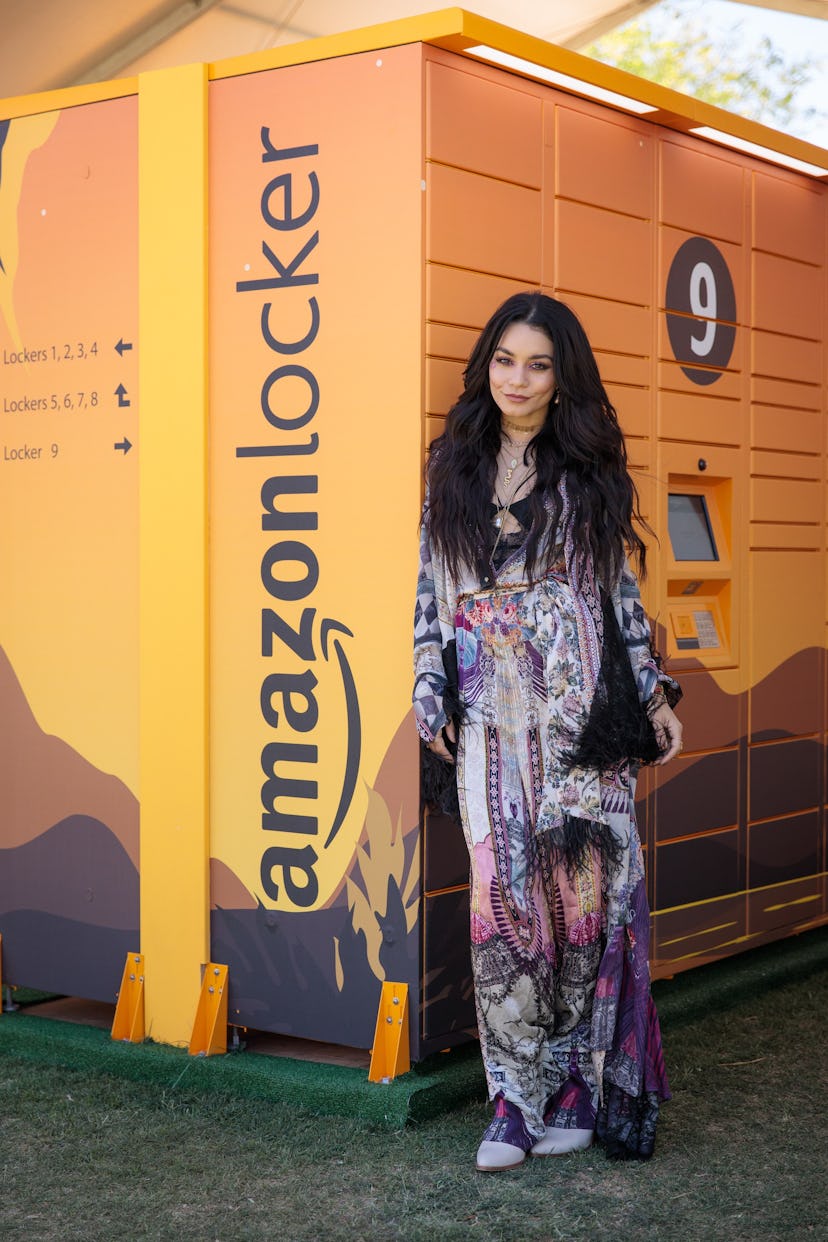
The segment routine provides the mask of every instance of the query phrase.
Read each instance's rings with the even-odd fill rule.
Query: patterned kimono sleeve
[[[654,652],[652,644],[650,625],[642,605],[637,579],[626,560],[619,582],[615,604],[616,612],[638,690],[639,698],[642,703],[648,702],[659,684],[671,687],[677,698],[681,696],[681,690],[677,682],[661,668],[660,659]]]
[[[425,741],[432,741],[448,721],[443,702],[446,679],[443,658],[444,626],[441,626],[441,616],[445,617],[448,611],[445,599],[445,575],[435,568],[428,537],[427,527],[425,519],[421,527],[420,556],[414,619],[414,684],[413,701],[418,732]],[[446,640],[452,636],[447,633]]]

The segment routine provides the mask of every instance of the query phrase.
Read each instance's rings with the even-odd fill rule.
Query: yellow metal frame
[[[115,1040],[135,1043],[143,1041],[145,1037],[144,974],[144,958],[142,954],[130,953],[127,957],[121,981],[111,1033],[111,1038]]]
[[[188,1051],[190,1055],[201,1056],[221,1055],[227,1052],[228,998],[228,966],[209,962],[204,967],[199,1000]]]
[[[139,89],[139,394],[141,415],[138,448],[140,468],[140,656],[141,948],[154,967],[146,985],[147,1032],[154,1040],[186,1046],[199,993],[201,965],[209,958],[208,590],[207,163],[207,73],[203,64],[141,74]]]
[[[408,985],[404,983],[385,982],[382,986],[369,1071],[369,1081],[377,1083],[388,1083],[397,1076],[410,1070]]]

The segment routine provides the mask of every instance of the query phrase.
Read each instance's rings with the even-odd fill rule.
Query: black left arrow
[[[118,343],[114,347],[122,358],[125,351],[132,350],[133,346],[131,342],[124,342],[123,338],[120,338]]]
[[[124,455],[132,448],[132,444],[125,436],[122,441],[114,444],[114,449],[123,451]]]

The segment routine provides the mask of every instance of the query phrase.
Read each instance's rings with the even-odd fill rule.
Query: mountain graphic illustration
[[[3,982],[92,999],[114,1001],[126,954],[139,946],[139,803],[119,778],[100,771],[64,741],[41,730],[6,653],[0,648],[0,869],[0,931],[3,937]]]

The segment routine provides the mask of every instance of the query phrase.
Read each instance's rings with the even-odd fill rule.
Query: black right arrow
[[[122,441],[114,444],[114,449],[123,451],[124,455],[126,455],[132,446],[131,442],[125,437]]]

